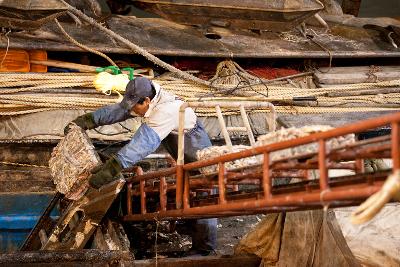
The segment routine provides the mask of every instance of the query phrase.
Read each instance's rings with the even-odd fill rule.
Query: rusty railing
[[[400,168],[400,138],[399,134],[400,112],[389,115],[359,122],[323,132],[312,134],[308,136],[257,147],[235,153],[231,153],[215,158],[184,164],[183,159],[178,157],[177,165],[154,172],[143,173],[140,168],[136,168],[136,175],[127,180],[127,210],[123,220],[130,221],[176,218],[211,217],[249,214],[315,208],[319,208],[325,205],[340,206],[357,204],[380,189],[385,179],[391,172]],[[327,148],[326,142],[330,139],[371,130],[387,125],[391,125],[391,135],[376,137],[332,149]],[[318,151],[271,161],[270,157],[271,153],[312,143],[318,143]],[[364,171],[364,159],[387,159],[392,158],[392,169],[369,173]],[[227,171],[224,163],[252,156],[263,157],[262,164]],[[198,169],[218,164],[218,172],[210,174],[199,174]],[[273,182],[284,178],[297,178],[298,182],[291,184],[273,186]],[[351,170],[351,174],[333,177],[329,171],[334,169]],[[148,196],[152,196],[152,201],[157,198],[156,205],[148,205]],[[251,186],[250,190],[239,190],[238,185]],[[318,179],[311,179],[310,174],[319,173]],[[183,152],[183,139],[180,139],[180,152]],[[140,201],[140,208],[132,208],[139,205]],[[179,130],[183,133],[183,128]]]

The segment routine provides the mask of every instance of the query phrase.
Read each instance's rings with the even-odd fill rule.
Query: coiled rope
[[[159,83],[163,89],[179,96],[188,101],[196,101],[200,98],[205,101],[217,100],[230,101],[269,101],[281,103],[277,108],[279,112],[288,113],[299,113],[348,112],[386,110],[398,110],[400,106],[400,92],[354,96],[343,96],[327,97],[330,92],[348,92],[352,90],[359,92],[366,91],[372,88],[397,88],[400,84],[400,80],[348,85],[326,88],[296,88],[292,86],[284,86],[268,85],[268,89],[263,84],[255,85],[250,89],[243,89],[233,92],[227,98],[226,93],[219,93],[206,86],[183,80],[155,79],[155,82]],[[96,109],[100,107],[118,102],[118,96],[105,96],[96,93],[92,84],[95,74],[76,75],[82,80],[78,83],[75,76],[63,74],[17,74],[11,73],[9,74],[0,74],[0,115],[13,115],[24,114],[59,108],[70,109]],[[83,90],[91,92],[90,96],[85,95],[67,94],[63,95],[58,93],[57,89],[71,87],[80,87],[87,86]],[[316,100],[304,103],[291,101],[295,97],[305,97],[314,96]],[[213,111],[206,109],[196,109],[200,116],[215,116]],[[34,90],[48,88],[51,94],[35,94]],[[22,82],[29,87],[9,88],[10,85],[16,85]],[[213,97],[202,97],[211,93]],[[227,115],[229,110],[225,110]]]

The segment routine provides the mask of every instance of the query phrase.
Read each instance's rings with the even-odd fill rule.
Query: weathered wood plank
[[[370,118],[377,117],[396,112],[397,111],[378,111],[374,112],[359,112],[337,113],[311,114],[297,114],[299,115],[281,114],[279,116],[280,120],[281,120],[289,126],[300,127],[306,125],[329,125],[335,127],[342,126],[349,123],[353,123],[361,120],[365,120]]]
[[[158,266],[161,267],[205,267],[203,266],[212,267],[228,266],[231,267],[240,267],[247,266],[245,267],[259,266],[261,260],[257,257],[253,256],[199,256],[201,257],[189,258],[172,258],[158,259]],[[155,260],[139,260],[134,262],[136,267],[151,267],[155,266]]]
[[[4,192],[5,193],[9,193],[30,192],[54,192],[55,190],[55,186],[53,182],[52,182],[50,178],[48,181],[27,179],[23,180],[19,180],[1,181],[0,184],[0,193]]]
[[[0,254],[0,265],[3,266],[73,266],[122,266],[117,263],[125,263],[125,266],[133,266],[134,258],[132,253],[124,251],[111,251],[89,250],[80,250],[78,251],[41,251],[17,252]]]
[[[122,188],[126,180],[119,179],[98,189],[89,188],[84,197],[72,203],[64,213],[59,218],[56,226],[49,237],[48,242],[40,249],[45,250],[58,250],[79,249],[83,249],[83,248],[108,210],[110,206]],[[78,216],[77,225],[72,230],[68,227],[74,215]],[[65,235],[72,238],[63,238]]]
[[[53,146],[49,145],[22,144],[0,144],[0,161],[3,162],[19,163],[41,165],[47,165]],[[6,123],[3,119],[1,123],[4,123],[3,128],[6,128]],[[15,129],[3,129],[6,131],[11,131]],[[12,165],[10,165],[4,165],[8,167]]]
[[[125,251],[112,251],[90,250],[80,250],[78,251],[42,251],[20,252],[8,253],[0,254],[0,265],[5,266],[66,266],[121,266],[117,263],[122,263],[127,264],[123,266],[150,267],[156,266],[155,260],[135,260],[132,253]],[[252,256],[204,256],[193,258],[172,258],[158,259],[158,267],[202,267],[206,266],[213,267],[225,266],[234,267],[241,267],[245,266],[252,267],[258,267],[260,263],[260,259]]]
[[[139,18],[122,16],[120,17],[112,17],[106,22],[110,29],[150,52],[156,55],[182,56],[219,57],[282,58],[329,58],[329,54],[317,45],[311,45],[307,42],[291,42],[273,32],[263,32],[259,34],[248,31],[229,30],[224,28],[213,28],[213,34],[220,37],[218,41],[205,37],[204,31],[188,26],[184,26],[161,19],[151,18]],[[335,58],[342,57],[400,57],[400,51],[394,50],[392,46],[384,40],[372,39],[367,29],[336,25],[332,32],[332,36],[322,35],[316,35],[314,39],[323,44]],[[10,43],[10,48],[35,49],[44,49],[50,51],[76,51],[83,52],[83,50],[66,40],[53,23],[48,23],[46,27],[36,32],[27,34],[21,33],[10,33],[10,38],[14,41]],[[119,44],[103,33],[97,30],[95,35],[91,26],[82,26],[78,28],[75,24],[62,24],[68,33],[80,42],[105,53],[114,53],[133,54],[131,50]],[[6,48],[8,43],[2,42],[0,48]],[[293,32],[298,38],[302,37]],[[318,33],[321,29],[315,28]]]
[[[321,68],[321,72],[316,72],[315,74],[316,82],[320,84],[327,84],[331,85],[336,84],[349,84],[371,82],[392,80],[396,79],[400,79],[400,66],[358,66],[356,67],[336,67],[328,69],[329,68]]]
[[[25,167],[21,168],[21,167],[18,168],[14,166],[8,166],[7,169],[0,169],[0,180],[1,182],[10,181],[23,181],[28,180],[35,181],[48,182],[46,181],[52,182],[51,176],[49,171],[48,169],[31,167]]]

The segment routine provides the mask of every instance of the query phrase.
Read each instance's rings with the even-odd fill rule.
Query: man
[[[117,123],[136,116],[144,117],[144,121],[135,133],[129,143],[120,150],[102,165],[93,169],[89,182],[92,187],[98,188],[114,180],[121,170],[132,166],[156,150],[161,143],[173,157],[177,159],[177,152],[179,119],[179,109],[183,102],[176,96],[161,89],[159,85],[146,78],[138,77],[128,83],[123,100],[119,103],[101,108],[94,112],[85,114],[71,121],[85,130],[92,129],[102,125]],[[196,161],[196,151],[211,146],[211,142],[204,128],[191,108],[186,108],[185,113],[185,132],[184,156],[186,163]],[[216,248],[216,219],[200,219],[195,221],[192,230],[192,253],[207,255]],[[70,126],[66,125],[65,132],[68,132]]]

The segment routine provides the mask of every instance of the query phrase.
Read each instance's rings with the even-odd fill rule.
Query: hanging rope
[[[54,20],[56,24],[67,39],[79,47],[87,51],[91,52],[100,56],[104,58],[111,64],[114,66],[117,66],[114,62],[113,60],[103,53],[100,52],[87,46],[82,44],[70,36],[64,29],[58,21],[56,17]]]
[[[351,218],[351,222],[354,224],[361,224],[366,222],[372,219],[383,207],[387,203],[392,199],[400,200],[400,171],[397,170],[387,178],[381,189],[376,193],[371,196],[364,202],[352,213]]]

